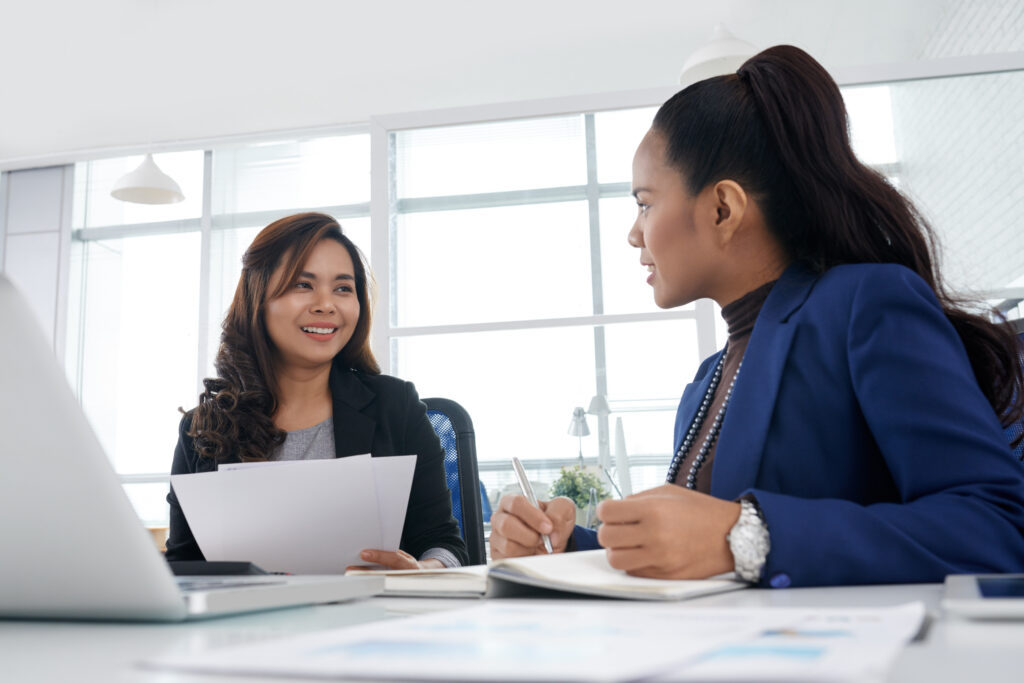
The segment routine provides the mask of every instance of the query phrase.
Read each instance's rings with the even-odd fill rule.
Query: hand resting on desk
[[[493,559],[541,554],[546,553],[540,534],[549,534],[554,552],[563,552],[572,533],[575,522],[576,506],[570,499],[563,497],[538,502],[539,509],[532,505],[523,495],[507,495],[500,500],[497,511],[492,516],[490,541],[491,555]]]
[[[361,551],[361,558],[368,562],[373,562],[376,566],[353,565],[346,568],[348,570],[366,570],[379,569],[381,565],[386,568],[396,570],[445,568],[440,560],[433,558],[417,561],[412,555],[401,550],[395,551],[371,550]]]
[[[603,522],[598,531],[598,541],[607,551],[609,564],[632,575],[652,578],[675,579],[700,579],[733,571],[735,561],[725,538],[739,517],[741,504],[716,498],[672,484],[666,484],[619,500],[604,500],[597,506],[597,516]]]

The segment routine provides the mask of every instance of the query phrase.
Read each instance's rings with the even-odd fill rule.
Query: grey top
[[[285,442],[273,452],[269,459],[275,461],[298,460],[327,459],[336,457],[333,423],[333,417],[329,417],[322,422],[307,428],[286,433]]]
[[[269,459],[273,461],[281,461],[327,459],[336,457],[333,421],[333,417],[329,417],[322,422],[304,429],[287,432],[284,443],[273,452]],[[425,551],[418,559],[422,561],[431,558],[439,560],[445,567],[460,567],[459,559],[446,549],[435,547]]]

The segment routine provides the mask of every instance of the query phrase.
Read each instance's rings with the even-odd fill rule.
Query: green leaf
[[[582,470],[578,464],[568,468],[563,466],[559,477],[551,486],[550,490],[552,497],[563,496],[572,499],[579,509],[585,509],[589,502],[590,489],[594,488],[597,492],[598,501],[609,498],[609,494],[605,488],[599,475]]]

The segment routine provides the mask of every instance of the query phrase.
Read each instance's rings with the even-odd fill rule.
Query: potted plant
[[[567,497],[575,503],[576,507],[577,524],[585,525],[587,508],[590,500],[590,490],[595,489],[597,496],[597,502],[610,497],[598,474],[586,470],[577,465],[569,467],[562,467],[560,475],[550,487],[550,493],[552,497],[562,496]]]

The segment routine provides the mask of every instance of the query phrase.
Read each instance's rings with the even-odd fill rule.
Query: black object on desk
[[[181,576],[237,575],[265,575],[269,573],[251,562],[239,561],[209,561],[179,560],[177,561],[167,561],[174,575]]]

